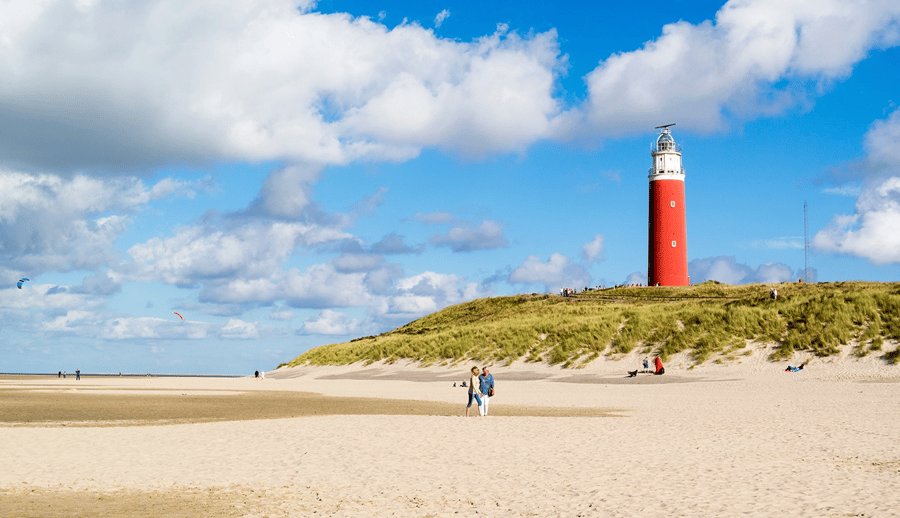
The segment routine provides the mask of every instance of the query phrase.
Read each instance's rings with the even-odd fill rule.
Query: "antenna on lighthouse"
[[[807,208],[807,203],[808,202],[804,201],[804,269],[804,281],[809,283],[809,268],[808,264],[809,254],[808,221]]]
[[[655,129],[661,129],[668,128],[668,127],[676,125],[676,123],[672,123],[664,125],[655,127]]]

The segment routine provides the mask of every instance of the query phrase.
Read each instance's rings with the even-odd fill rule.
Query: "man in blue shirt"
[[[480,386],[479,389],[482,394],[482,406],[480,407],[481,415],[485,416],[488,415],[488,403],[494,393],[494,380],[487,367],[484,367],[482,374],[478,377]]]

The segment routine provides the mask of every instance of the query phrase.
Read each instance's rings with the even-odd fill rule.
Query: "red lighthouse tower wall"
[[[684,181],[680,179],[659,179],[650,181],[648,249],[648,285],[673,286],[689,286],[687,254],[685,198]]]

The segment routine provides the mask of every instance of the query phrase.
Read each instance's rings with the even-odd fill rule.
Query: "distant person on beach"
[[[259,378],[260,374],[258,370],[256,371],[255,372],[255,378]]]
[[[469,410],[473,401],[473,399],[476,400],[479,407],[479,414],[482,414],[483,411],[481,407],[482,403],[478,389],[476,388],[476,384],[478,381],[478,377],[479,371],[476,365],[470,369],[471,374],[469,382],[468,399],[468,403],[466,409],[466,417],[469,417]]]
[[[488,404],[494,393],[494,380],[487,367],[483,367],[483,373],[478,377],[480,390],[483,395],[482,397],[481,416],[488,416]]]
[[[649,364],[649,360],[648,358],[644,358],[642,363],[644,372],[648,372],[650,371]]]
[[[661,361],[660,357],[657,356],[655,359],[655,369],[656,369],[654,373],[656,375],[662,375],[666,372]]]
[[[265,375],[265,371],[260,371],[260,379],[263,379],[264,381]]]
[[[58,378],[62,378],[62,371],[59,371],[58,374]]]
[[[788,365],[788,366],[785,370],[785,372],[798,372],[803,370],[805,366],[805,361],[804,363],[799,366],[800,367],[795,367]]]
[[[76,380],[80,380],[80,370],[78,369],[76,369]]]

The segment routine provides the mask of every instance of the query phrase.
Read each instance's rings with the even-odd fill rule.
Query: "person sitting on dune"
[[[803,370],[805,366],[805,361],[804,363],[799,366],[800,367],[795,367],[788,365],[788,366],[785,370],[785,372],[798,372]]]

